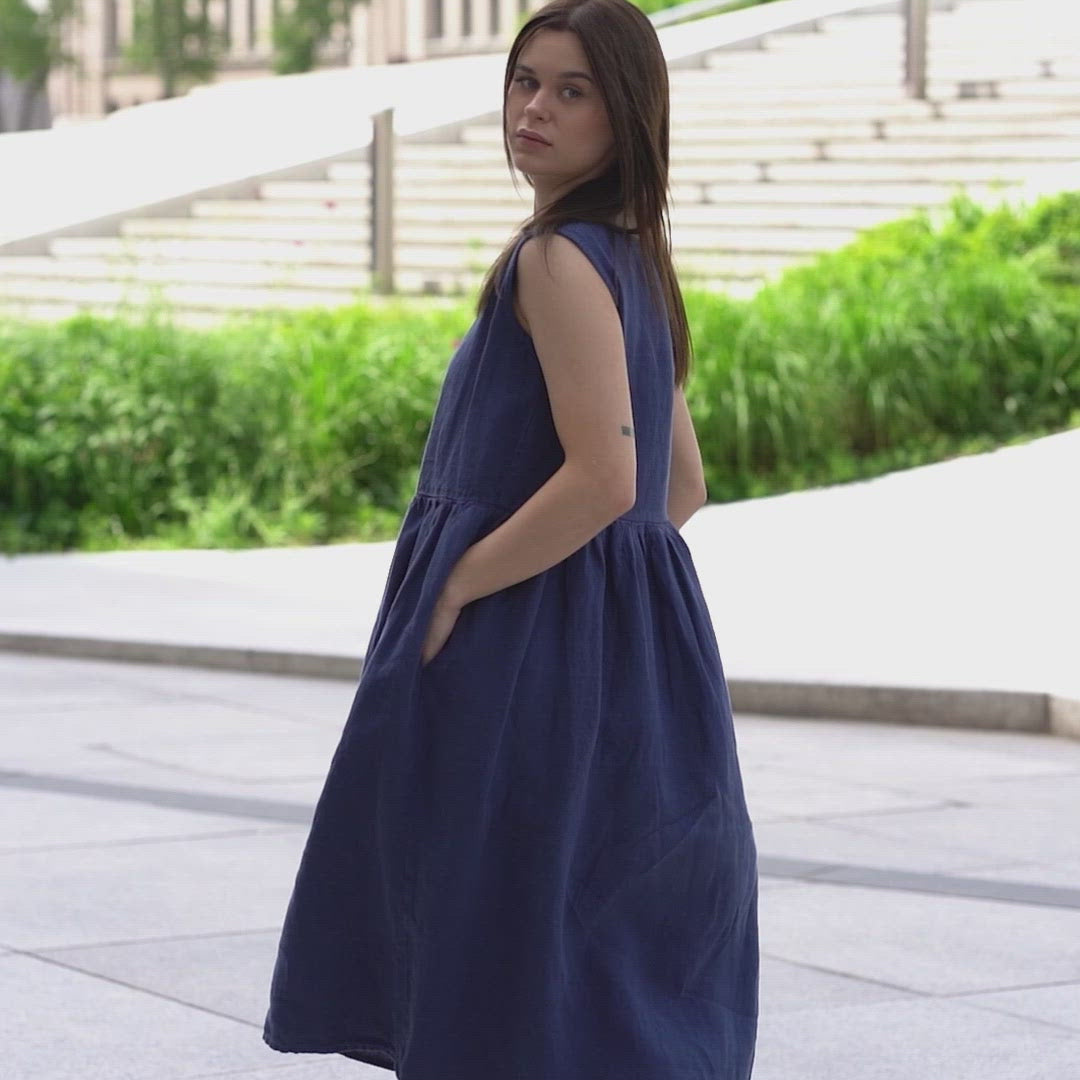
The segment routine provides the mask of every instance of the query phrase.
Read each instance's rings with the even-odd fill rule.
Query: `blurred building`
[[[541,6],[543,0],[361,0],[353,8],[350,27],[339,27],[319,51],[318,67],[408,62],[440,56],[506,50],[525,14]],[[55,70],[50,76],[46,111],[37,110],[34,116],[70,117],[74,119],[96,117],[119,108],[162,97],[161,81],[155,74],[127,72],[122,54],[124,43],[131,39],[133,0],[82,0],[82,11],[65,27],[64,48],[79,59],[79,65]],[[227,49],[215,81],[272,76],[272,30],[275,17],[291,0],[209,0],[210,15],[225,34]],[[4,116],[14,115],[10,106]]]

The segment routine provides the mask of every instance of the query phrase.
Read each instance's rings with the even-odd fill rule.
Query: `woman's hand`
[[[425,665],[439,653],[452,632],[463,606],[440,595],[435,605],[422,650],[422,664]]]

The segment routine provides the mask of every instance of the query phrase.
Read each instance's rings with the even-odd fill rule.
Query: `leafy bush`
[[[211,332],[190,331],[153,317],[140,324],[82,314],[57,325],[0,325],[0,539],[6,551],[109,547],[155,537],[163,546],[323,542],[340,535],[391,536],[415,482],[418,461],[451,338],[467,329],[466,311],[411,310],[403,304],[378,313],[362,306],[269,315]]]
[[[697,423],[711,499],[722,501],[867,476],[1080,424],[1080,191],[1042,199],[1025,211],[983,208],[963,194],[955,196],[936,224],[926,211],[864,231],[849,246],[789,269],[745,304],[717,294],[685,290],[697,359],[687,396]]]
[[[144,546],[235,546],[393,538],[417,480],[420,458],[448,358],[472,320],[472,299],[447,310],[404,301],[378,309],[362,306],[257,315],[208,332],[182,329],[150,312],[141,322],[81,315],[56,325],[0,322],[0,545],[9,552]],[[1080,424],[1080,192],[1069,192],[1021,209],[988,210],[959,195],[943,213],[920,213],[864,231],[850,246],[789,269],[747,302],[689,287],[683,289],[697,355],[687,392],[705,462],[710,499],[722,501],[865,477]]]

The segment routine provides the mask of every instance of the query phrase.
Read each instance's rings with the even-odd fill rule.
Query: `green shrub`
[[[723,501],[872,475],[1080,423],[1079,257],[1080,191],[1043,199],[1027,211],[983,209],[963,194],[955,196],[937,224],[926,211],[864,231],[850,246],[789,269],[747,303],[696,290],[685,293],[697,359],[687,394],[698,428],[711,499]]]
[[[455,308],[439,309],[403,300],[379,310],[364,305],[259,315],[210,331],[183,330],[151,311],[140,322],[83,315],[55,324],[0,322],[0,544],[7,552],[145,546],[237,546],[393,538],[416,484],[420,458],[448,358],[473,319],[471,298]],[[1021,209],[986,210],[958,195],[944,212],[920,213],[864,231],[850,246],[790,269],[746,302],[688,287],[684,291],[697,356],[687,393],[700,440],[711,500],[724,501],[864,477],[1080,425],[1080,192],[1070,192]]]
[[[0,542],[7,551],[110,547],[139,540],[202,545],[324,542],[338,536],[391,535],[414,485],[418,462],[451,339],[468,327],[466,311],[412,310],[401,304],[376,313],[362,306],[270,315],[209,332],[186,330],[155,318],[140,324],[82,314],[57,325],[0,325]]]

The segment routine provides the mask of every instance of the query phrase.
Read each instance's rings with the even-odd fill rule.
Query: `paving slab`
[[[995,1013],[955,1000],[882,1000],[876,1003],[838,1007],[817,1006],[767,1015],[759,1027],[759,1047],[754,1069],[754,1080],[853,1078],[861,1080],[921,1080],[932,1077],[954,1080],[1077,1080],[1080,1057],[1080,1037],[1043,1022]]]
[[[964,1000],[967,1004],[1014,1016],[1038,1020],[1080,1034],[1080,985],[1072,983],[1064,985],[1055,985],[1016,990],[997,991],[981,994],[966,996]]]
[[[858,978],[938,997],[1000,989],[1075,982],[1080,974],[1080,910],[850,885],[815,882],[767,894],[761,898],[759,919],[769,955],[819,969],[841,971]]]
[[[147,940],[181,934],[221,933],[243,927],[269,927],[281,919],[292,882],[279,868],[299,861],[303,837],[297,827],[238,826],[234,820],[228,828],[206,836],[196,834],[130,842],[6,852],[3,863],[8,882],[50,882],[51,889],[14,890],[7,886],[0,918],[0,940],[10,947],[25,950],[53,949],[112,941]]]
[[[18,993],[4,990],[4,1075],[15,1080],[169,1080],[202,1074],[217,1075],[238,1067],[268,1064],[272,1053],[259,1050],[257,1035],[238,1040],[236,1020],[173,998],[69,967],[56,957],[9,955],[0,958],[0,982],[6,987],[18,987]]]

